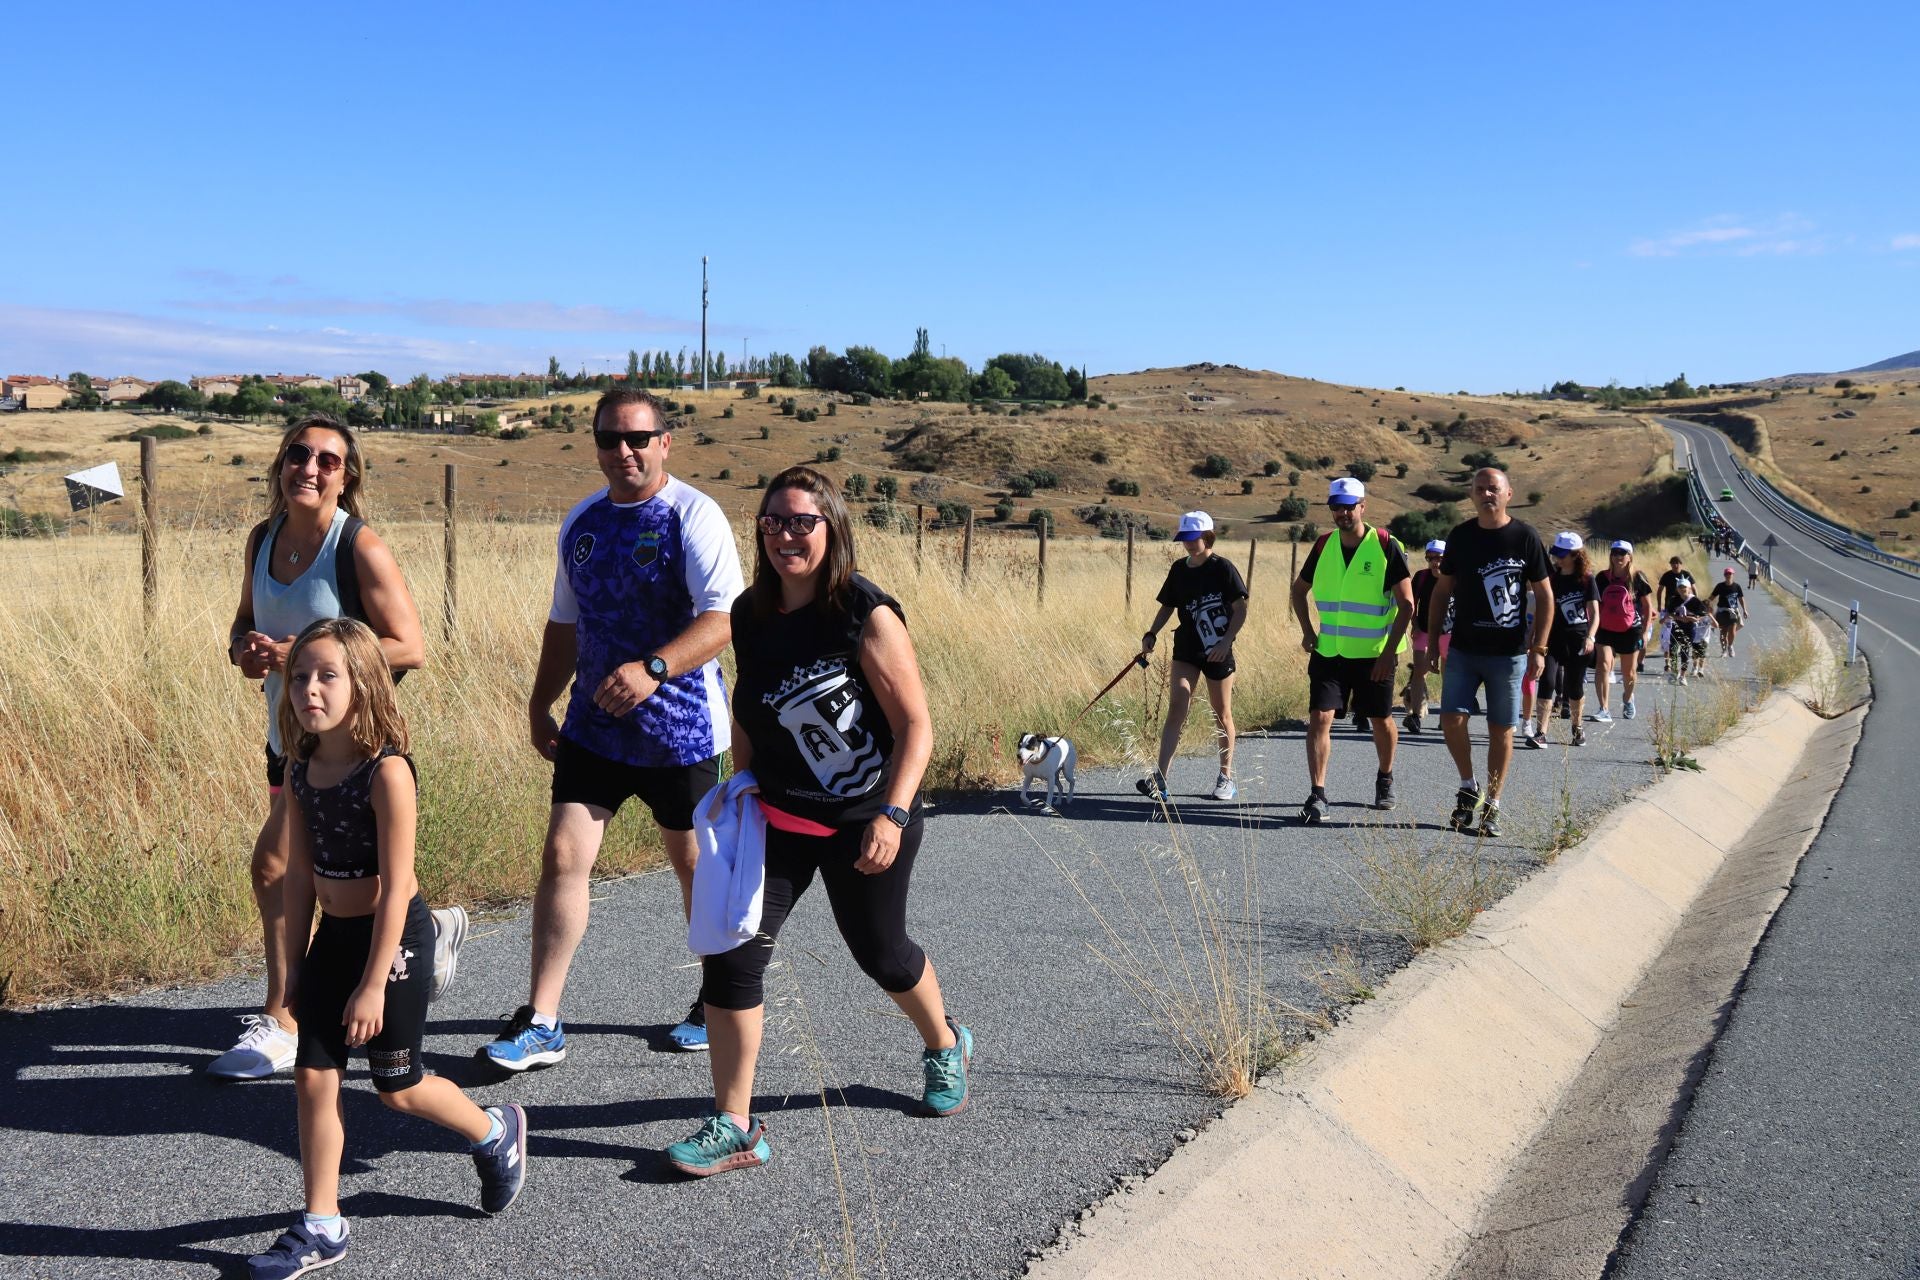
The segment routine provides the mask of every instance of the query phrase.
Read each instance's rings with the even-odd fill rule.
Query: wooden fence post
[[[923,566],[923,544],[925,523],[924,514],[924,504],[916,504],[915,557],[916,573],[920,572]]]
[[[154,436],[143,434],[140,438],[140,476],[143,613],[145,626],[150,630],[154,620],[158,581],[158,545],[157,446]]]
[[[455,633],[457,622],[457,465],[450,463],[445,465],[444,494],[444,613],[445,631],[449,637]]]
[[[1250,537],[1249,551],[1245,579],[1245,584],[1249,592],[1251,592],[1254,575],[1255,560],[1258,545],[1257,540]]]
[[[1126,526],[1125,585],[1125,607],[1130,612],[1132,606],[1135,550],[1135,527],[1130,518]]]
[[[1296,527],[1291,531],[1292,537],[1290,544],[1290,560],[1289,587],[1298,577],[1298,531]]]
[[[1038,543],[1037,601],[1042,606],[1045,602],[1048,535],[1049,523],[1044,518],[1037,523]]]
[[[963,587],[967,582],[970,573],[971,551],[973,543],[974,517],[974,510],[969,506],[966,517],[963,536],[961,575]]]

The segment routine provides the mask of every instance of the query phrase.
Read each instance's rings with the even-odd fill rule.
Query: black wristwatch
[[[897,826],[903,829],[909,824],[911,814],[907,809],[896,806],[889,805],[882,808],[882,814]]]
[[[667,662],[657,654],[647,656],[644,660],[644,668],[649,676],[660,683],[669,677],[669,669]]]

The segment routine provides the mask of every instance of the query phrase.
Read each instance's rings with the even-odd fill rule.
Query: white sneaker
[[[1213,799],[1223,801],[1233,800],[1237,794],[1237,787],[1233,780],[1225,773],[1221,773],[1211,794]]]
[[[1604,724],[1612,724],[1613,718],[1607,710],[1603,708],[1590,717],[1592,722]]]
[[[219,1056],[206,1067],[207,1074],[221,1079],[240,1080],[264,1079],[291,1070],[294,1064],[298,1043],[294,1034],[282,1028],[273,1015],[249,1014],[241,1016],[245,1029],[234,1048]]]
[[[434,966],[429,1001],[437,1001],[454,980],[461,948],[469,929],[469,917],[463,908],[455,905],[430,912],[434,927]]]

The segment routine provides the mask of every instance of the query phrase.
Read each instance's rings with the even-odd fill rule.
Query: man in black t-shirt
[[[1680,598],[1679,588],[1683,584],[1697,588],[1697,584],[1693,576],[1684,566],[1682,558],[1676,555],[1670,559],[1668,571],[1662,574],[1658,581],[1659,597],[1659,611],[1663,616],[1669,613]],[[1663,624],[1661,639],[1662,652],[1666,653],[1669,648],[1669,628]],[[1672,665],[1670,659],[1667,666],[1670,671]]]
[[[1737,584],[1735,567],[1729,566],[1724,570],[1722,582],[1713,587],[1710,597],[1714,618],[1719,630],[1722,657],[1734,657],[1734,642],[1739,629],[1749,620],[1744,589]]]
[[[1450,604],[1455,608],[1450,648],[1442,678],[1441,719],[1446,742],[1460,779],[1451,825],[1462,831],[1476,828],[1482,836],[1499,836],[1499,797],[1510,766],[1523,678],[1536,680],[1541,675],[1554,614],[1546,552],[1538,533],[1527,523],[1513,520],[1506,511],[1513,492],[1505,471],[1489,467],[1475,472],[1471,489],[1478,517],[1455,528],[1449,535],[1426,621],[1430,662],[1438,664],[1440,628]],[[1484,794],[1474,777],[1467,718],[1480,687],[1485,686],[1489,740],[1487,785]],[[1530,634],[1526,596],[1532,595]]]

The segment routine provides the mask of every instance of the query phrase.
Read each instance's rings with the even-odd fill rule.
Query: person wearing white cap
[[[1565,530],[1557,535],[1550,550],[1552,566],[1548,581],[1557,615],[1549,635],[1536,718],[1523,739],[1528,748],[1544,748],[1549,714],[1556,701],[1564,701],[1572,721],[1571,746],[1584,746],[1585,736],[1582,720],[1587,672],[1590,668],[1599,618],[1589,560],[1580,534]]]
[[[1403,693],[1408,708],[1404,723],[1406,731],[1418,735],[1424,730],[1423,716],[1428,698],[1427,676],[1440,668],[1428,664],[1428,637],[1425,628],[1428,607],[1439,568],[1446,549],[1446,541],[1437,538],[1427,541],[1424,550],[1426,566],[1413,574],[1412,587],[1415,609],[1412,638],[1412,664],[1408,683]],[[1450,609],[1444,621],[1439,646],[1440,658],[1443,663],[1453,619]]]
[[[1598,594],[1599,629],[1596,634],[1595,691],[1598,709],[1591,719],[1605,725],[1613,722],[1607,707],[1613,665],[1617,656],[1622,676],[1624,718],[1633,719],[1636,713],[1635,695],[1642,653],[1647,644],[1656,614],[1652,608],[1654,587],[1633,565],[1633,545],[1625,540],[1614,540],[1609,547],[1609,567],[1596,575],[1595,589]]]
[[[1219,772],[1211,797],[1230,801],[1238,792],[1232,776],[1235,729],[1230,706],[1235,664],[1232,643],[1246,621],[1249,593],[1240,572],[1226,559],[1213,554],[1216,537],[1213,520],[1204,510],[1183,513],[1175,537],[1187,554],[1173,563],[1156,598],[1160,607],[1144,636],[1140,657],[1151,655],[1160,629],[1177,612],[1180,620],[1174,635],[1169,703],[1154,774],[1136,783],[1141,792],[1165,805],[1168,798],[1166,776],[1185,725],[1196,683],[1205,676],[1209,701],[1218,726]]]
[[[1510,767],[1523,679],[1541,675],[1554,617],[1545,548],[1536,530],[1507,514],[1513,490],[1505,471],[1488,466],[1474,473],[1471,490],[1478,516],[1451,531],[1429,609],[1429,657],[1438,658],[1437,631],[1449,605],[1456,606],[1450,649],[1442,678],[1441,713],[1443,733],[1460,778],[1450,825],[1460,831],[1476,830],[1481,837],[1499,837],[1499,798]],[[1474,777],[1468,721],[1477,693],[1485,687],[1488,733],[1488,779],[1484,793]],[[1532,597],[1532,619],[1528,625],[1526,594]]]
[[[1309,725],[1306,740],[1310,793],[1301,810],[1302,823],[1316,826],[1327,818],[1329,806],[1325,788],[1331,749],[1333,719],[1349,704],[1370,721],[1378,762],[1374,804],[1381,810],[1395,807],[1393,777],[1398,728],[1391,715],[1395,667],[1413,623],[1414,597],[1404,550],[1388,531],[1371,528],[1364,522],[1365,488],[1359,480],[1344,476],[1332,482],[1327,503],[1337,529],[1316,541],[1291,588],[1293,610],[1301,625],[1302,646],[1309,654]],[[1309,604],[1310,597],[1319,617],[1317,629]]]

